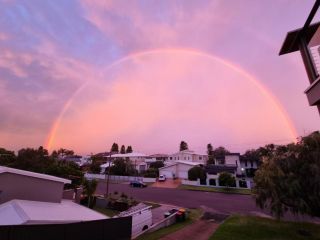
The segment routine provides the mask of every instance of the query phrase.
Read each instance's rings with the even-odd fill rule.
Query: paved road
[[[153,187],[141,188],[132,188],[127,184],[109,184],[109,192],[119,191],[119,193],[123,192],[127,195],[142,201],[150,201],[162,203],[175,205],[187,208],[196,208],[203,206],[217,212],[225,213],[229,214],[234,213],[253,214],[256,212],[263,213],[260,209],[256,207],[254,200],[250,195],[229,194],[206,192],[192,191],[179,189],[159,188]],[[97,188],[97,194],[103,194],[106,192],[106,183],[100,182]]]

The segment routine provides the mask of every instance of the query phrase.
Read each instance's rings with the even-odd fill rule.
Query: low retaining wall
[[[175,213],[169,216],[170,217],[165,218],[159,222],[153,225],[148,229],[132,237],[132,239],[136,239],[139,236],[145,233],[148,233],[156,231],[162,228],[167,227],[175,223],[176,223],[176,214],[178,213]]]
[[[152,183],[156,182],[156,178],[143,178],[143,180],[142,181],[146,183]]]

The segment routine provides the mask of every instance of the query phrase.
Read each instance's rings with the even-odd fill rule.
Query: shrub
[[[236,182],[235,177],[230,174],[230,173],[227,172],[223,172],[219,174],[219,185],[221,186],[230,187],[234,187],[236,186]]]
[[[158,169],[153,168],[149,168],[149,169],[145,171],[143,176],[145,177],[154,178],[158,177],[159,173]]]
[[[202,167],[196,166],[189,169],[188,174],[188,179],[192,181],[196,181],[197,179],[204,180],[206,179],[206,174],[205,170]]]

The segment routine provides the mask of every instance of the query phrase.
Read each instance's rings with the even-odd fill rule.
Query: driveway
[[[174,208],[179,209],[179,207],[171,205],[164,204],[159,207],[155,208],[151,210],[152,212],[152,222],[153,224],[157,223],[162,220],[164,219],[164,213],[169,211],[170,210]]]

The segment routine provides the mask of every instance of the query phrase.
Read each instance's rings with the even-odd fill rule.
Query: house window
[[[251,168],[253,168],[253,161],[249,162],[251,163]]]
[[[200,155],[199,160],[202,160],[202,157]]]
[[[247,164],[247,159],[245,162],[245,167],[247,167],[248,163]]]
[[[170,160],[172,160],[172,157],[170,157]]]

